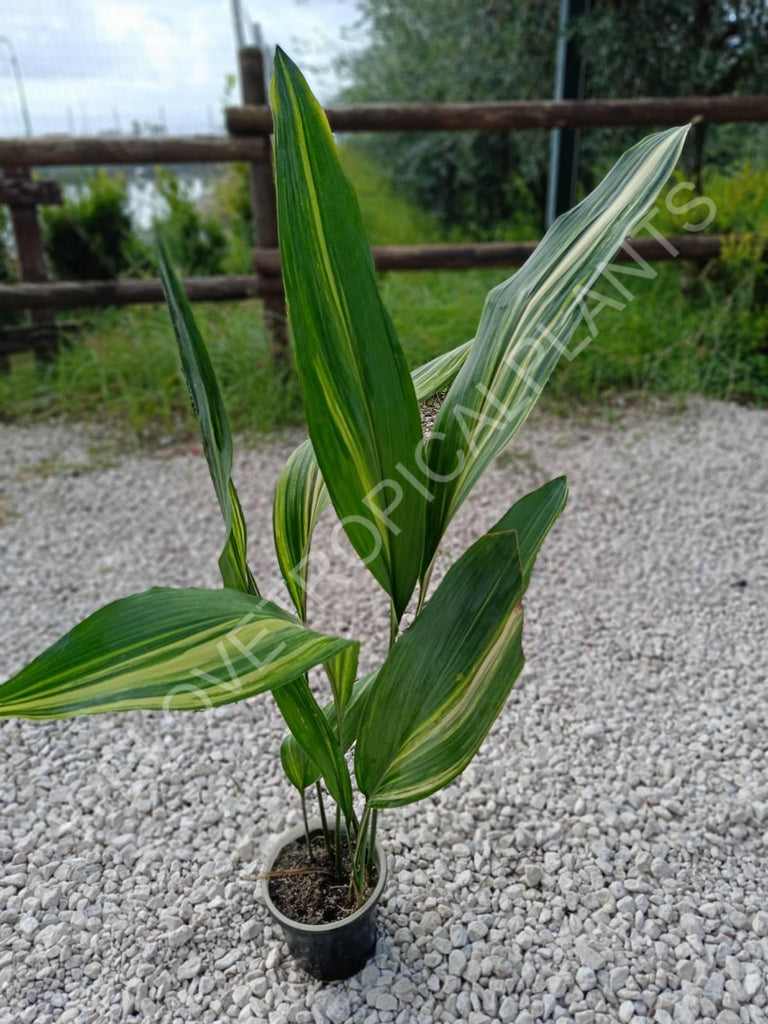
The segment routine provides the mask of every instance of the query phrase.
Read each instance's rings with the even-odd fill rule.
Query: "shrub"
[[[135,263],[137,248],[128,206],[128,193],[124,177],[100,170],[88,177],[76,187],[76,196],[65,199],[60,207],[43,207],[42,214],[46,252],[55,275],[62,279],[113,279],[130,269]]]

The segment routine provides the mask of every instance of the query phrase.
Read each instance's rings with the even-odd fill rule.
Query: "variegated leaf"
[[[287,735],[283,741],[281,747],[281,759],[284,770],[288,778],[299,791],[303,791],[313,784],[321,777],[321,773],[315,762],[293,735]],[[341,735],[342,750],[347,751],[355,741],[365,703],[378,673],[374,672],[356,682],[345,710]],[[335,701],[323,708],[323,713],[334,736],[338,735],[338,716]]]
[[[155,588],[108,604],[84,620],[0,688],[0,717],[57,718],[110,711],[147,710],[201,710],[230,703],[282,686],[354,643],[310,631],[281,609],[262,599],[230,589],[218,590]]]
[[[271,91],[278,218],[283,273],[296,361],[310,436],[332,502],[354,549],[390,596],[397,616],[401,615],[413,591],[421,563],[425,498],[420,488],[402,485],[400,466],[421,482],[424,478],[420,416],[411,379],[394,327],[379,297],[374,266],[354,191],[342,171],[327,119],[296,66],[278,48]]]
[[[273,691],[273,695],[299,749],[311,751],[312,761],[322,776],[331,795],[341,809],[348,824],[353,815],[353,801],[350,775],[337,734],[327,717],[319,707],[309,688],[306,678],[302,678]]]
[[[281,572],[291,597],[302,621],[306,619],[309,550],[314,529],[329,499],[310,439],[298,446],[286,463],[278,480],[273,503],[273,528],[275,547]]]
[[[520,499],[494,526],[490,532],[497,533],[508,531],[516,531],[518,538],[518,544],[522,568],[524,589],[527,589],[534,564],[542,543],[566,505],[568,494],[567,479],[562,476],[551,481]]]
[[[275,545],[280,569],[292,599],[302,621],[306,620],[309,556],[312,536],[320,516],[330,501],[327,489],[324,485],[312,444],[309,439],[300,444],[289,458],[277,482],[273,510],[273,528]],[[468,341],[454,350],[439,356],[414,370],[411,374],[417,399],[421,402],[448,386],[467,357],[472,341]]]
[[[514,524],[517,529],[488,533],[467,550],[449,570],[430,601],[390,651],[366,704],[354,754],[357,780],[371,807],[399,806],[418,800],[448,784],[466,767],[501,710],[523,666],[522,637],[522,599],[535,557],[545,536],[565,504],[567,490],[562,477],[520,500],[501,522]]]
[[[685,126],[650,136],[626,152],[590,196],[555,222],[524,266],[512,278],[490,291],[474,341],[438,415],[428,450],[428,474],[434,499],[427,507],[427,529],[422,575],[426,574],[448,523],[489,463],[506,445],[524,421],[581,319],[584,298],[625,238],[650,209],[676,163],[688,130]]]
[[[411,375],[417,399],[421,403],[446,388],[456,376],[468,357],[475,339],[471,339],[458,347],[440,355],[412,371]]]
[[[182,367],[194,409],[199,421],[204,449],[214,487],[226,527],[225,544],[218,562],[224,586],[256,595],[260,592],[247,564],[247,535],[245,522],[237,493],[231,478],[232,462],[232,441],[228,418],[208,352],[201,337],[185,294],[172,268],[162,241],[158,237],[158,263],[173,328],[180,354]]]

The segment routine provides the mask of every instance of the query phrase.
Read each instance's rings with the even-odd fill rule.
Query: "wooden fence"
[[[262,301],[267,331],[275,361],[285,362],[289,350],[277,235],[276,203],[271,163],[270,135],[272,128],[261,50],[246,46],[239,54],[243,105],[226,110],[228,136],[125,138],[48,137],[36,139],[0,139],[0,203],[7,203],[11,209],[22,280],[20,284],[0,286],[0,309],[26,309],[31,322],[23,327],[0,328],[0,369],[7,367],[9,353],[32,348],[40,358],[49,358],[58,343],[55,309],[164,301],[159,280],[52,282],[47,280],[36,206],[61,200],[55,183],[31,180],[30,168],[53,166],[135,165],[248,161],[254,229],[253,275],[188,278],[183,285],[192,301],[221,301],[259,297]],[[694,120],[716,123],[768,120],[768,96],[745,96],[442,104],[376,104],[327,109],[330,126],[337,131],[520,130],[565,127],[576,128],[679,124]],[[532,242],[394,246],[374,247],[374,259],[380,270],[459,269],[479,267],[519,267],[538,243]],[[646,260],[674,258],[705,259],[718,255],[723,238],[717,235],[691,235],[663,241],[651,238],[633,240],[633,248]]]

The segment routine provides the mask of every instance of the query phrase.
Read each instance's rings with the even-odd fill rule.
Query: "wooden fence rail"
[[[74,308],[92,306],[152,303],[165,300],[159,279],[142,280],[61,282],[42,285],[24,284],[0,286],[0,308],[14,309]],[[522,265],[535,249],[537,241],[515,243],[492,243],[373,247],[372,251],[377,268],[382,271],[488,268],[512,268]],[[190,301],[229,301],[253,298],[267,300],[282,297],[279,250],[256,248],[254,252],[254,266],[259,275],[189,277],[182,282]],[[722,243],[721,235],[671,236],[663,241],[655,238],[629,239],[632,251],[621,249],[614,259],[617,263],[639,259],[653,261],[680,258],[695,260],[709,259],[719,254]]]
[[[747,96],[693,97],[566,101],[520,101],[512,102],[421,104],[417,103],[352,105],[341,108],[327,108],[326,113],[332,130],[344,132],[429,131],[438,130],[461,131],[471,130],[490,131],[553,128],[620,127],[650,125],[678,125],[697,119],[711,123],[768,121],[768,95]],[[227,128],[235,136],[268,134],[272,129],[272,113],[267,106],[230,107],[226,111]]]
[[[228,136],[211,135],[146,138],[52,136],[32,139],[0,139],[0,168],[28,169],[33,167],[166,164],[245,161],[250,164],[251,200],[256,246],[253,253],[254,275],[187,278],[183,285],[192,301],[227,301],[254,298],[263,299],[265,324],[276,361],[286,361],[288,347],[269,136],[272,129],[261,50],[248,46],[239,52],[243,105],[226,110]],[[768,121],[768,95],[740,96],[438,104],[370,104],[325,110],[335,131],[446,131],[613,127],[682,124],[696,119],[710,123]],[[0,309],[28,309],[31,324],[23,328],[0,328],[0,370],[9,354],[24,346],[25,333],[36,352],[51,344],[44,328],[53,321],[53,309],[160,302],[164,297],[159,280],[24,283],[0,287]],[[463,269],[477,267],[519,267],[538,243],[532,242],[374,247],[374,259],[379,270]],[[615,259],[665,260],[679,256],[688,259],[709,259],[721,251],[722,235],[687,235],[666,240],[651,238],[632,240],[633,253],[620,252]],[[39,203],[43,194],[39,183],[24,185]],[[23,206],[25,196],[18,193],[17,202]]]
[[[0,166],[30,167],[61,166],[146,165],[227,162],[265,160],[268,152],[264,138],[257,137],[213,135],[203,136],[140,138],[49,136],[37,138],[0,138]]]

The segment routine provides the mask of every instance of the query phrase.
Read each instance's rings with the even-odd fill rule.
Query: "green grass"
[[[676,395],[692,392],[763,403],[768,399],[768,301],[765,262],[759,262],[759,242],[730,248],[723,258],[703,269],[691,264],[656,263],[654,280],[623,279],[634,296],[620,309],[605,308],[595,316],[597,334],[573,361],[562,359],[546,393],[550,406],[596,405],[617,392]],[[90,326],[47,367],[38,368],[31,356],[14,357],[12,374],[0,377],[0,416],[27,423],[51,417],[107,422],[125,435],[145,442],[193,436],[196,429],[181,379],[168,316],[163,305],[115,309],[89,315]],[[257,302],[195,305],[195,313],[217,369],[234,429],[261,434],[302,418],[296,382],[278,383],[271,366]],[[487,290],[508,276],[504,270],[389,273],[381,276],[382,295],[398,329],[409,364],[413,367],[473,336]],[[372,244],[402,244],[440,241],[437,224],[393,193],[387,179],[354,151],[345,150],[344,163],[358,193]],[[705,189],[717,206],[717,217],[707,231],[768,231],[768,170],[745,166],[732,175],[712,175]],[[682,233],[684,220],[702,216],[699,210],[673,217],[663,204],[655,223],[668,234]],[[622,297],[603,282],[599,291],[617,300]],[[533,237],[534,231],[520,228],[516,237]],[[588,331],[581,329],[576,339],[589,339]]]
[[[147,443],[196,435],[196,426],[178,366],[178,358],[168,315],[163,305],[110,309],[93,317],[88,331],[63,348],[53,364],[39,368],[30,354],[12,358],[12,374],[0,377],[0,408],[5,418],[28,423],[51,417],[106,423],[131,437]],[[195,304],[195,313],[220,378],[234,429],[262,433],[302,418],[296,384],[277,388],[261,323],[259,302]]]

